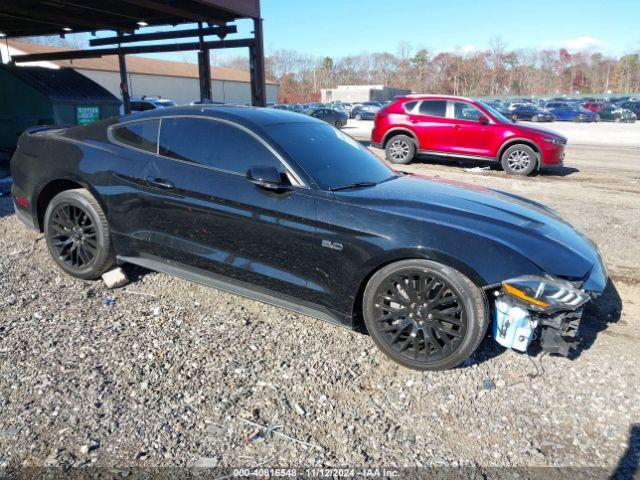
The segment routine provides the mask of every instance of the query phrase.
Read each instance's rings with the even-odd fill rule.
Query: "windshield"
[[[265,130],[274,141],[313,178],[322,189],[328,190],[358,183],[379,183],[396,177],[393,171],[358,142],[351,137],[327,124],[310,123],[290,123],[267,126]]]
[[[510,120],[493,107],[487,103],[482,101],[478,101],[494,118],[498,119],[499,122],[504,123],[512,123],[511,120]]]

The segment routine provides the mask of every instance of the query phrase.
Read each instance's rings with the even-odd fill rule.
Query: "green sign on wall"
[[[78,125],[82,125],[90,123],[99,120],[100,116],[99,107],[95,106],[85,106],[81,107],[76,107],[76,117]]]

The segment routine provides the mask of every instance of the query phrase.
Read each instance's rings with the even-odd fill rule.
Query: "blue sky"
[[[467,51],[487,48],[492,38],[499,37],[509,49],[530,48],[567,48],[571,50],[596,50],[616,56],[640,49],[640,0],[404,0],[400,1],[386,0],[261,0],[267,54],[277,49],[290,49],[316,56],[336,57],[365,52],[388,51],[396,54],[401,43],[409,43],[414,49],[425,48],[433,52],[457,50]],[[197,61],[194,53],[174,53],[151,56],[183,61]],[[238,38],[251,31],[252,22],[238,21],[239,34],[232,37]],[[247,54],[243,49],[213,53],[219,57]]]
[[[408,42],[417,47],[425,47],[436,52],[466,47],[486,48],[492,37],[500,37],[510,48],[544,47],[552,45],[585,46],[597,46],[607,52],[617,55],[640,48],[640,0],[371,0],[262,0],[262,10],[265,21],[265,43],[268,49],[290,48],[320,56],[338,56],[369,51],[396,51],[399,43]]]

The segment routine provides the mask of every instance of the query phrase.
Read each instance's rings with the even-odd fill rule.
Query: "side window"
[[[180,160],[199,164],[239,174],[245,175],[249,168],[253,166],[273,166],[280,170],[282,166],[278,159],[261,143],[249,134],[236,127],[218,121],[199,118],[163,118],[161,128],[159,153],[164,156]]]
[[[454,118],[461,120],[478,121],[481,115],[482,115],[480,111],[473,106],[467,103],[461,102],[454,102]],[[520,107],[518,105],[518,110]]]
[[[404,110],[408,113],[413,110],[417,103],[417,101],[409,101],[411,102],[406,102],[403,106]]]
[[[419,110],[420,114],[430,116],[442,117],[446,117],[447,101],[439,100],[424,100],[420,105]]]
[[[141,103],[142,107],[141,110],[144,111],[152,110],[156,108],[154,104],[150,102],[143,102]]]
[[[159,120],[148,120],[129,123],[113,127],[111,132],[114,139],[122,144],[156,154],[157,148],[158,128]]]

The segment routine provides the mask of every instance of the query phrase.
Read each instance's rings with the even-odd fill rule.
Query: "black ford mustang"
[[[28,225],[45,233],[49,250],[59,266],[74,277],[93,280],[117,263],[130,263],[179,276],[351,327],[365,327],[378,346],[396,362],[415,369],[446,369],[458,365],[476,349],[483,338],[494,310],[492,296],[506,297],[531,312],[547,335],[542,335],[543,347],[556,348],[574,327],[580,306],[604,289],[608,276],[595,245],[549,209],[529,200],[484,188],[395,172],[350,137],[322,121],[298,114],[272,109],[196,106],[161,109],[67,129],[41,128],[24,132],[11,162],[14,184],[12,192],[17,216]]]

